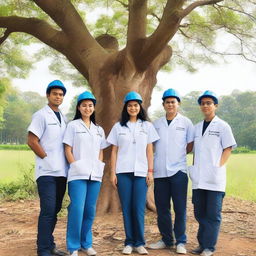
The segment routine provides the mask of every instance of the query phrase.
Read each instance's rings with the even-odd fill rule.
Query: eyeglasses
[[[212,101],[203,101],[205,102],[201,101],[200,105],[202,106],[206,105],[209,106],[213,104],[215,103]]]

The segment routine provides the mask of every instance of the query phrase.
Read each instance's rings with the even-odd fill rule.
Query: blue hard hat
[[[94,95],[90,92],[88,91],[86,91],[84,92],[79,95],[77,99],[77,103],[83,100],[89,100],[93,101],[94,105],[96,104],[96,99]]]
[[[174,89],[170,88],[171,89],[168,89],[163,93],[162,100],[164,100],[169,97],[173,97],[177,99],[179,103],[180,101],[180,96],[178,92]]]
[[[214,103],[214,104],[218,104],[218,100],[217,96],[213,91],[207,90],[198,98],[198,103],[200,106],[202,98],[208,97],[213,99]]]
[[[130,91],[132,92],[127,93],[124,99],[124,103],[127,103],[129,101],[133,101],[131,100],[138,101],[140,103],[142,103],[142,98],[140,94],[134,91]]]
[[[66,89],[63,83],[59,80],[55,80],[51,82],[48,84],[48,85],[46,89],[46,93],[49,94],[50,89],[54,88],[58,88],[63,90],[64,96],[66,93]]]

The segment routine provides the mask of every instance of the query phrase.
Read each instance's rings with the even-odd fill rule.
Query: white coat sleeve
[[[226,125],[225,125],[221,134],[221,142],[223,149],[230,147],[232,147],[232,149],[236,148],[237,146],[235,139],[232,132],[231,128],[228,124]]]
[[[110,143],[108,143],[105,136],[105,132],[104,132],[103,128],[101,128],[101,132],[102,138],[101,142],[100,149],[104,149],[108,147],[109,145],[110,147]]]
[[[74,142],[75,130],[74,125],[73,127],[72,123],[70,123],[66,126],[68,127],[66,128],[63,140],[63,143],[68,145],[72,147],[73,147]]]
[[[147,144],[153,143],[154,142],[160,139],[160,138],[155,128],[152,123],[149,122],[147,123],[148,127],[148,137]]]
[[[187,134],[186,138],[187,136],[186,140],[187,138],[187,143],[190,143],[194,141],[194,127],[193,123],[189,120],[188,119],[187,130]]]
[[[44,117],[40,114],[39,113],[35,113],[32,117],[32,119],[31,123],[28,128],[28,132],[33,132],[31,133],[35,134],[40,140],[46,128],[46,125]]]
[[[112,128],[107,138],[107,142],[113,145],[118,146],[118,131],[117,124],[115,124]]]

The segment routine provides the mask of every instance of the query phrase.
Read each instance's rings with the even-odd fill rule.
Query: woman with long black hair
[[[136,92],[130,92],[125,96],[124,105],[120,121],[114,125],[107,139],[112,146],[111,161],[111,182],[115,188],[117,188],[121,203],[123,214],[125,233],[126,237],[125,242],[125,246],[123,250],[123,254],[131,254],[133,249],[140,254],[149,254],[144,247],[145,243],[144,234],[144,220],[147,188],[153,181],[153,142],[160,139],[154,127],[147,119],[146,113],[142,106],[142,97]]]
[[[92,247],[92,226],[96,210],[96,203],[100,189],[104,166],[103,159],[103,150],[107,145],[105,139],[104,131],[95,121],[95,108],[96,100],[93,94],[87,91],[78,96],[75,116],[73,121],[69,123],[65,134],[63,142],[65,145],[65,154],[70,166],[68,173],[68,191],[70,199],[70,204],[68,208],[67,241],[67,248],[72,256],[78,256],[78,250],[84,251],[88,255],[96,255],[96,251]]]

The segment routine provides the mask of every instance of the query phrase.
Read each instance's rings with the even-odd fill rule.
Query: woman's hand
[[[112,185],[116,190],[117,188],[117,178],[116,174],[112,172],[110,176],[110,181]]]
[[[148,172],[148,174],[146,178],[146,182],[149,187],[152,183],[153,184],[154,177],[153,176],[153,172]]]

